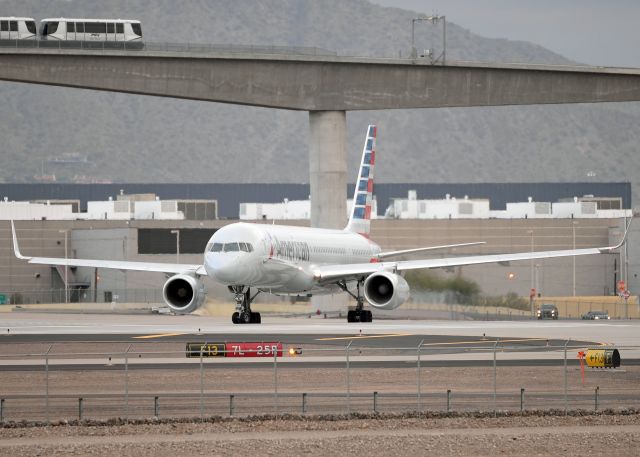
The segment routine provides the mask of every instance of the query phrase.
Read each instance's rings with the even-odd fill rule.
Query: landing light
[[[302,348],[298,347],[292,347],[288,350],[290,356],[294,357],[302,354]]]

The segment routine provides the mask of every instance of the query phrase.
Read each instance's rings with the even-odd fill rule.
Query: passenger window
[[[8,21],[4,20],[5,21],[0,21],[0,31],[8,31]]]
[[[235,252],[239,251],[239,247],[237,242],[233,242],[235,243],[226,243],[224,246],[224,251],[227,252]]]
[[[10,31],[14,31],[17,32],[18,30],[18,25],[17,21],[9,21]]]
[[[107,23],[107,33],[114,33],[114,24],[112,23]]]
[[[212,248],[212,252],[221,252],[223,249],[223,244],[221,243],[214,243]]]
[[[67,32],[70,33],[75,33],[75,23],[71,22],[69,23],[67,23]]]
[[[124,24],[120,23],[117,23],[116,26],[116,33],[124,33]]]
[[[79,33],[84,33],[84,23],[78,22],[80,23],[76,23],[76,32]]]

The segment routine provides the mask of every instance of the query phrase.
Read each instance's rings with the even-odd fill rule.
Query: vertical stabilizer
[[[352,210],[346,230],[368,236],[370,232],[370,224],[372,204],[373,183],[375,159],[375,146],[377,129],[375,125],[369,125],[368,128],[361,161],[355,188]]]

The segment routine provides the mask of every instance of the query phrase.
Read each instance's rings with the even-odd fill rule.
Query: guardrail
[[[250,53],[284,55],[334,56],[337,56],[337,52],[315,47],[264,46],[254,45],[214,44],[198,43],[145,42],[139,41],[118,42],[100,41],[69,41],[47,40],[0,40],[0,48],[29,49],[62,49],[87,50],[94,51],[99,50],[108,51],[113,50],[136,51],[173,52],[206,53],[222,52],[229,53],[240,53],[245,54]]]
[[[295,356],[287,356],[287,344],[282,353],[274,352],[262,358],[207,357],[202,350],[197,358],[188,357],[184,342],[106,342],[80,341],[36,346],[32,343],[3,343],[0,339],[0,421],[37,421],[124,418],[239,416],[274,414],[335,414],[442,411],[446,412],[479,411],[485,412],[547,410],[593,410],[640,407],[639,364],[625,365],[625,354],[638,355],[640,347],[618,347],[623,359],[621,369],[595,369],[582,373],[576,357],[586,346],[567,341],[550,345],[488,341],[481,343],[434,346],[422,344],[412,348],[382,348],[357,346],[293,345]],[[449,366],[450,360],[460,360],[459,366]],[[539,359],[552,362],[537,367]]]

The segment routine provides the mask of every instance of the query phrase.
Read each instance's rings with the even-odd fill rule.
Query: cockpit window
[[[237,242],[233,242],[235,243],[225,243],[224,248],[224,252],[232,252],[239,251],[239,246]]]
[[[247,252],[253,252],[253,247],[251,243],[241,242],[232,242],[230,243],[213,243],[210,249],[211,252],[236,252],[240,251]]]

